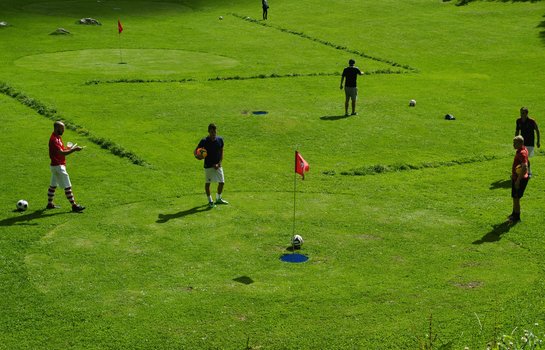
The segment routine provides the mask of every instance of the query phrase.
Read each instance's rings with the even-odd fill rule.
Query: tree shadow
[[[494,182],[490,184],[490,190],[501,189],[511,188],[511,180],[507,179],[509,180],[499,180]]]
[[[38,219],[62,214],[66,214],[68,212],[60,212],[45,214],[46,209],[39,209],[29,213],[22,215],[4,219],[0,221],[0,226],[12,226],[17,224],[20,225],[38,225],[37,223],[33,223],[32,221]]]
[[[540,28],[541,30],[539,33],[539,35],[545,45],[545,20],[543,21],[541,21],[537,26],[537,28]],[[545,14],[543,17],[545,18]]]
[[[503,222],[492,226],[492,230],[487,233],[480,239],[471,243],[476,244],[491,243],[499,241],[502,237],[502,235],[508,232],[516,223],[511,222],[507,220]]]
[[[351,116],[349,115],[339,115],[337,116],[323,116],[319,118],[322,120],[331,121],[343,119],[348,118]]]
[[[187,210],[172,214],[160,214],[158,215],[158,219],[155,221],[158,223],[165,223],[172,219],[182,218],[188,215],[190,215],[210,210],[210,208],[207,203],[206,205],[197,206]]]

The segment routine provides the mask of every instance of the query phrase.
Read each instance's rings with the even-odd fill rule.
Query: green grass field
[[[437,0],[336,0],[270,1],[269,19],[262,22],[260,1],[3,0],[0,4],[0,20],[10,25],[0,28],[0,176],[0,349],[465,349],[485,349],[512,334],[519,350],[523,329],[543,337],[545,329],[543,237],[545,192],[543,151],[532,159],[533,176],[522,202],[522,222],[513,226],[504,224],[511,207],[509,175],[513,156],[512,141],[520,106],[527,106],[539,123],[545,113],[543,94],[545,63],[545,2],[473,1],[464,6]],[[50,177],[47,141],[57,118],[70,125],[62,139],[87,146],[84,151],[66,157],[77,201],[88,207],[83,214],[73,214],[61,191],[57,190],[58,211],[44,211]],[[201,163],[191,153],[212,121],[225,141],[226,205],[207,211]],[[282,262],[293,232],[294,196],[293,153],[297,147],[311,167],[304,181],[297,177],[296,231],[306,239],[302,250],[309,260],[298,265]],[[340,74],[351,57],[366,74],[360,78],[359,116],[344,118],[344,93],[339,90]],[[25,213],[14,212],[16,201],[23,198],[31,205]],[[102,26],[77,25],[77,19],[95,17]],[[71,35],[49,35],[59,27],[69,30]],[[118,36],[117,19],[123,23],[124,32]],[[456,121],[444,121],[447,112],[456,116]],[[408,108],[409,99],[417,100],[417,108]]]

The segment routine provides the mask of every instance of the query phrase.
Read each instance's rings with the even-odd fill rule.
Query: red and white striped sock
[[[71,187],[67,187],[69,188],[65,188],[65,194],[67,198],[73,207],[74,206],[76,205],[74,195],[73,195]]]
[[[48,204],[53,204],[54,197],[55,193],[56,187],[50,186],[48,192]]]

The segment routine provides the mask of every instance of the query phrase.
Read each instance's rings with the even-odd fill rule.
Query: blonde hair
[[[519,135],[514,137],[513,142],[518,145],[522,145],[524,144],[524,140],[523,136]]]

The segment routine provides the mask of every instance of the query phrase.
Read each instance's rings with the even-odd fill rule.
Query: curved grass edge
[[[113,141],[106,138],[95,136],[87,129],[73,122],[57,113],[56,109],[47,106],[43,103],[14,88],[8,84],[0,81],[0,93],[9,97],[15,100],[21,104],[30,108],[42,116],[54,121],[63,120],[67,128],[87,138],[93,143],[121,158],[126,158],[136,165],[143,166],[148,166],[151,165],[134,153],[125,149],[121,146]]]

